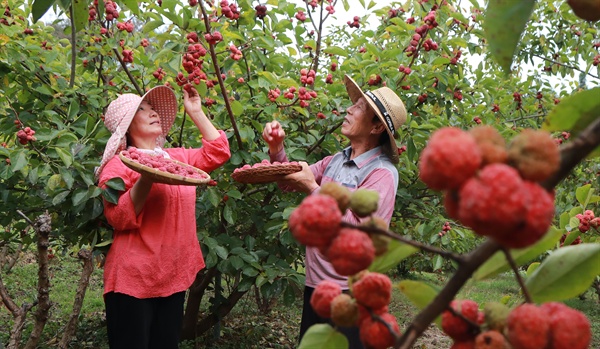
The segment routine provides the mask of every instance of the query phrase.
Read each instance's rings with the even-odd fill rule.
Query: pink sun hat
[[[104,121],[107,128],[112,134],[107,142],[103,156],[99,166],[94,171],[97,179],[107,162],[111,160],[113,156],[126,148],[126,134],[133,119],[142,101],[148,102],[160,117],[160,122],[162,129],[162,134],[156,140],[156,145],[161,148],[164,144],[168,133],[173,124],[178,111],[178,104],[176,96],[172,89],[166,86],[158,86],[151,89],[142,96],[130,93],[122,94],[115,100],[110,103],[105,114]]]

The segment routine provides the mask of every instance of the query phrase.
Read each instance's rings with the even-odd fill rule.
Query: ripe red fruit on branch
[[[392,283],[388,276],[379,273],[369,272],[352,285],[352,292],[357,302],[366,307],[373,309],[378,309],[388,305],[391,299],[391,293]]]
[[[588,348],[591,342],[591,326],[589,321],[585,315],[579,311],[571,308],[562,303],[555,302],[541,304],[540,308],[546,312],[550,325],[550,341],[548,349],[583,349]]]
[[[305,198],[299,206],[291,214],[289,220],[289,227],[295,239],[306,246],[325,247],[339,232],[342,214],[338,207],[337,201],[330,196],[318,194],[314,194]]]
[[[332,265],[337,273],[344,276],[348,276],[353,275],[369,267],[375,256],[375,250],[372,242],[369,236],[365,233],[359,230],[350,228],[341,228],[337,236],[332,241],[326,251],[326,255]]]
[[[395,336],[400,336],[400,329],[396,319],[391,313],[385,313],[379,316],[384,321],[392,328],[394,333],[392,334],[386,325],[381,322],[380,321],[369,316],[360,323],[360,338],[365,347],[372,349],[384,349],[393,346],[395,342]]]
[[[468,131],[474,138],[481,153],[482,157],[482,166],[493,163],[503,163],[507,161],[508,154],[506,148],[506,143],[504,139],[494,127],[487,125],[479,126],[473,128]]]
[[[523,304],[512,310],[507,319],[507,327],[508,339],[514,349],[538,349],[547,347],[549,335],[550,327],[548,315],[544,310],[533,304]]]
[[[358,306],[355,300],[348,294],[342,293],[334,298],[331,303],[331,318],[334,324],[338,326],[347,327],[356,326],[358,319],[359,314],[358,310]]]
[[[560,164],[560,153],[554,142],[550,133],[542,130],[525,129],[519,134],[513,138],[508,148],[508,160],[510,164],[517,168],[524,179],[535,181],[542,181],[546,179],[556,171]]]
[[[327,280],[325,280],[320,282],[314,290],[311,296],[310,303],[315,312],[320,316],[324,318],[331,318],[331,306],[333,299],[342,293],[341,287],[337,283]]]
[[[453,314],[450,310],[447,310],[442,313],[442,329],[446,334],[456,341],[460,342],[474,339],[477,333],[477,329],[460,317]],[[470,300],[452,300],[449,305],[456,313],[460,313],[466,319],[472,322],[472,324],[476,324],[477,322],[479,310],[477,302]]]
[[[482,157],[475,140],[471,134],[454,127],[444,127],[434,132],[431,137],[427,145],[421,154],[419,164],[419,178],[430,188],[436,190],[457,189],[468,179],[473,176],[482,163]]]

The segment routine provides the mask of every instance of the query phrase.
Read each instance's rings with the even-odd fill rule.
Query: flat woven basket
[[[191,168],[200,174],[206,176],[203,179],[197,178],[186,177],[182,175],[169,173],[158,169],[143,165],[119,153],[119,157],[124,164],[131,169],[151,179],[155,182],[173,185],[204,186],[206,186],[211,179],[207,173],[195,167],[173,159],[165,159],[175,163],[187,168]]]
[[[295,163],[286,163],[282,164],[274,164],[239,170],[232,173],[232,178],[238,182],[251,184],[275,182],[279,181],[286,175],[297,172],[302,170],[302,165]]]

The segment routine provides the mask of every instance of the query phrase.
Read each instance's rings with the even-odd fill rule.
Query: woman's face
[[[150,104],[146,101],[142,101],[132,121],[128,131],[131,138],[134,139],[139,139],[147,141],[154,141],[161,135],[162,131],[159,115],[155,112]]]
[[[374,125],[373,120],[375,114],[368,104],[364,97],[360,97],[351,107],[347,108],[341,131],[343,135],[344,135],[350,139],[358,137],[367,137],[370,135]]]

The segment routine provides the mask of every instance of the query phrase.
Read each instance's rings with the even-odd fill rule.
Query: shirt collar
[[[373,158],[379,156],[382,152],[381,146],[378,146],[362,154],[351,160],[350,159],[352,148],[349,146],[342,151],[346,162],[353,162],[359,169],[365,165]]]

